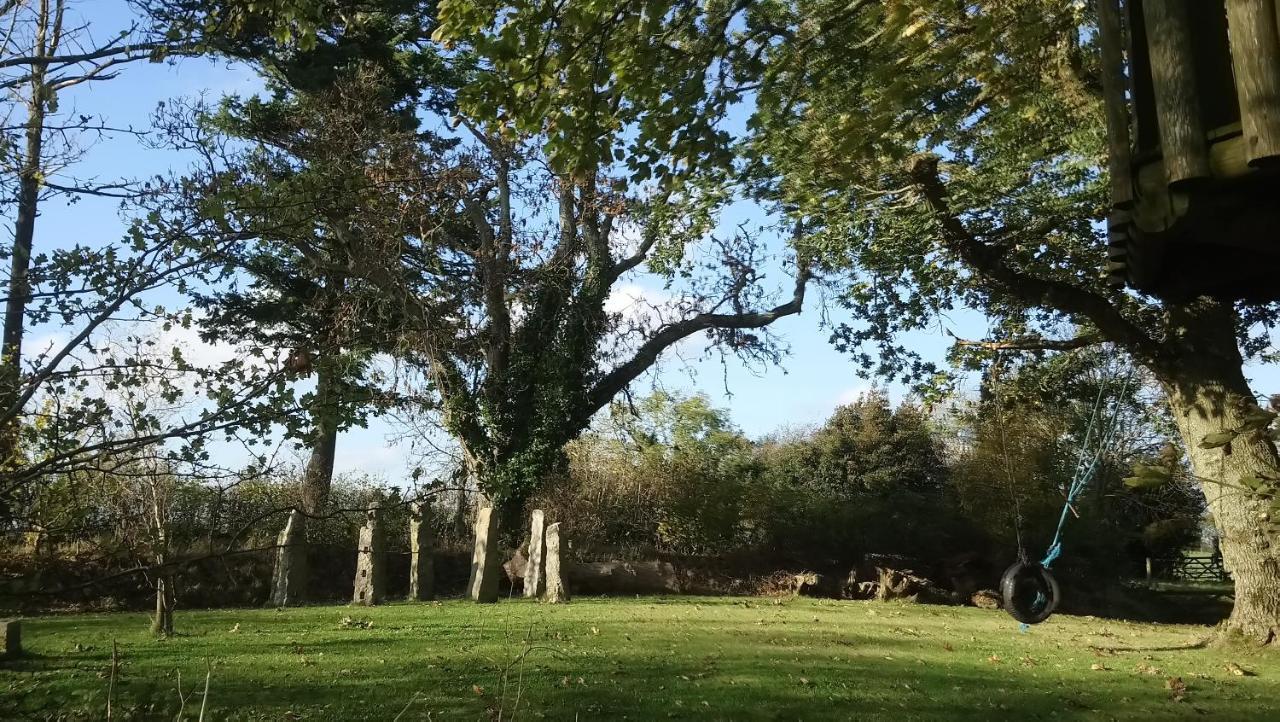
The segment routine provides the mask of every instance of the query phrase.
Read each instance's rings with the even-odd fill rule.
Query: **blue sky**
[[[780,367],[750,369],[731,357],[723,367],[718,355],[703,359],[701,343],[684,344],[679,349],[692,358],[667,357],[659,371],[643,379],[632,392],[640,396],[656,383],[666,390],[683,393],[704,392],[718,405],[729,409],[734,421],[751,436],[761,436],[782,427],[822,422],[837,405],[850,401],[872,385],[858,376],[848,357],[835,351],[826,340],[830,332],[821,327],[820,292],[813,288],[803,314],[779,321],[771,328],[791,349]],[[260,87],[247,67],[202,59],[184,59],[170,64],[136,63],[125,68],[118,79],[80,87],[62,101],[65,110],[70,100],[80,113],[103,115],[112,124],[147,127],[158,102],[203,92],[214,98],[228,92],[248,92]],[[56,200],[45,205],[37,227],[38,248],[77,242],[91,244],[119,238],[125,225],[114,202],[89,197],[72,206]],[[395,430],[389,423],[375,421],[368,429],[352,431],[339,438],[337,468],[339,472],[365,472],[394,483],[408,478],[407,447],[387,439]],[[181,169],[185,161],[171,152],[147,149],[128,136],[98,142],[72,171],[79,177],[139,177]],[[103,37],[127,23],[123,0],[93,0],[80,6],[91,13],[93,34]],[[949,341],[944,335],[916,333],[907,342],[929,359],[941,360]],[[1280,391],[1280,369],[1256,366],[1250,370],[1259,393]],[[968,337],[982,337],[986,326],[973,314],[958,314],[951,332]],[[635,292],[661,293],[660,285],[637,279]],[[787,288],[789,281],[779,273],[768,279],[774,287]],[[757,217],[752,210],[735,209],[734,215],[749,219]],[[31,338],[57,333],[58,329],[37,329]],[[903,389],[890,385],[891,396],[901,398]],[[839,309],[830,308],[832,320],[841,321]]]

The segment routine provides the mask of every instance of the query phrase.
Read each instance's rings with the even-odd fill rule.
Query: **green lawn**
[[[0,719],[102,719],[107,698],[112,640],[118,641],[122,663],[115,690],[116,719],[175,719],[180,675],[188,719],[196,719],[206,670],[212,668],[207,720],[258,720],[591,719],[947,719],[1280,720],[1280,655],[1251,649],[1195,648],[1210,630],[1201,627],[1139,624],[1061,615],[1025,633],[1003,613],[967,608],[834,601],[683,597],[679,598],[580,599],[559,607],[512,600],[488,607],[453,601],[437,604],[394,604],[372,609],[329,606],[285,610],[178,611],[179,636],[162,641],[148,637],[145,614],[111,614],[50,617],[25,621],[24,640],[29,657],[0,669]],[[339,624],[347,616],[372,622],[367,628]]]

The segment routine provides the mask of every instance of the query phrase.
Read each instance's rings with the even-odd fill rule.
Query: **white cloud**
[[[672,310],[672,297],[664,290],[648,288],[634,282],[624,283],[614,287],[605,302],[604,309],[607,313],[622,315],[625,321],[645,321],[651,317]]]
[[[840,392],[835,398],[833,409],[842,406],[848,405],[856,402],[861,398],[873,390],[873,386],[868,383],[860,383],[849,387]]]
[[[237,350],[233,345],[222,342],[209,343],[200,338],[198,327],[194,323],[188,327],[174,325],[158,334],[157,339],[157,346],[161,353],[168,353],[170,348],[177,348],[187,362],[197,367],[211,367],[233,360],[237,355]]]
[[[23,358],[29,362],[42,356],[46,358],[61,351],[70,340],[70,336],[66,333],[54,331],[42,334],[27,340],[23,346]]]

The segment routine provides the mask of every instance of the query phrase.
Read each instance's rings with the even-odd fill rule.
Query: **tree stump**
[[[275,561],[272,580],[272,587],[267,606],[285,606],[302,604],[304,600],[306,581],[306,517],[297,509],[292,509],[289,515],[285,527],[278,535]]]
[[[366,523],[360,530],[357,565],[352,603],[360,605],[376,605],[384,600],[385,585],[384,570],[384,544],[381,526],[380,502],[375,501],[368,510]]]
[[[543,510],[533,510],[531,517],[531,534],[529,544],[528,562],[523,575],[523,595],[527,598],[536,598],[541,596],[545,587],[543,574],[545,563],[545,516]]]
[[[486,507],[478,510],[474,529],[475,535],[470,576],[468,584],[468,598],[474,601],[484,603],[495,603],[498,599],[498,589],[501,560],[498,547],[499,539],[497,517],[492,507]]]
[[[569,594],[562,575],[560,523],[558,522],[545,527],[545,589],[543,595],[543,600],[548,603],[560,603],[569,601]]]
[[[411,504],[409,528],[411,553],[410,582],[409,599],[416,601],[424,601],[434,599],[433,539],[430,524],[430,512],[429,501],[419,501]]]

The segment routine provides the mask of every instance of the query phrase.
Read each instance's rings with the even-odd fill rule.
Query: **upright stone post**
[[[381,503],[376,499],[368,509],[366,523],[360,530],[356,573],[352,603],[360,605],[375,605],[383,602],[385,589],[384,566],[384,543],[381,525]]]
[[[296,508],[290,511],[285,528],[278,534],[272,585],[268,606],[285,606],[302,604],[304,600],[306,580],[306,554],[307,550],[305,525],[306,517]]]
[[[548,603],[560,603],[569,601],[569,594],[562,575],[560,523],[558,522],[545,527],[545,589],[543,595],[543,600]]]
[[[533,510],[531,516],[531,534],[528,549],[528,563],[525,568],[523,597],[534,598],[541,596],[545,588],[545,584],[543,576],[546,556],[544,541],[545,531],[545,516],[543,510]]]
[[[415,601],[426,601],[434,598],[433,542],[430,515],[430,504],[424,500],[411,503],[409,528],[411,555],[410,584],[409,598]]]
[[[498,578],[501,566],[498,550],[498,530],[497,517],[492,506],[478,509],[475,525],[475,536],[470,576],[468,587],[468,598],[474,601],[484,603],[495,603],[498,599]]]
[[[21,636],[21,622],[17,619],[0,620],[0,626],[3,626],[3,634],[4,640],[3,653],[0,657],[6,659],[14,659],[22,655]]]

